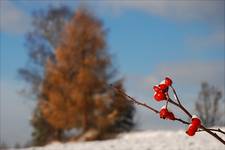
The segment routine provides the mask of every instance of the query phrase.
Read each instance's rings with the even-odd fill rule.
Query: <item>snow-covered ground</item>
[[[68,143],[64,144],[58,143],[53,143],[44,147],[38,147],[34,148],[34,147],[26,149],[27,150],[225,150],[225,146],[213,137],[204,132],[197,133],[195,136],[191,137],[187,136],[184,131],[144,131],[140,132],[137,132],[122,134],[116,139],[104,141],[83,142],[79,143]],[[225,136],[220,135],[225,139]]]

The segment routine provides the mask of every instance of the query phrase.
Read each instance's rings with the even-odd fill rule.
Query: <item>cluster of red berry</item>
[[[191,123],[188,127],[187,131],[185,132],[190,136],[196,135],[195,134],[200,126],[201,124],[201,122],[199,118],[195,115],[193,115],[192,118]]]
[[[160,84],[153,87],[154,92],[155,90],[154,96],[155,100],[160,101],[165,100],[167,99],[169,86],[173,85],[172,84],[172,80],[170,78],[166,77],[165,80],[163,80]]]
[[[225,132],[220,129],[210,129],[201,124],[201,120],[195,115],[191,115],[191,114],[182,104],[178,96],[174,87],[172,86],[173,82],[170,78],[166,77],[159,85],[153,86],[154,94],[154,99],[157,101],[161,101],[165,100],[166,101],[166,105],[161,108],[160,111],[150,106],[145,103],[139,101],[132,97],[128,95],[122,90],[111,85],[109,86],[111,87],[117,92],[126,98],[129,102],[142,106],[155,113],[158,114],[160,118],[165,119],[176,121],[182,123],[186,125],[189,125],[186,131],[187,135],[191,136],[195,135],[196,132],[200,131],[204,131],[208,133],[225,145],[225,140],[224,140],[213,131],[218,132],[225,134]],[[170,111],[169,111],[167,107],[169,103],[175,106],[179,109],[187,116],[191,118],[191,122],[187,122],[181,118],[174,117],[176,116]],[[175,100],[171,99],[170,94],[173,93],[174,99]],[[198,129],[200,128],[201,130]]]
[[[163,80],[160,84],[153,87],[154,92],[155,91],[154,95],[154,99],[158,101],[168,100],[169,97],[168,92],[169,88],[172,84],[172,80],[170,78],[166,77],[165,80]],[[175,120],[175,117],[173,113],[168,110],[167,105],[166,105],[162,107],[160,111],[160,118],[164,119]]]
[[[153,88],[154,92],[154,98],[156,101],[160,101],[167,100],[167,104],[161,108],[160,113],[159,111],[160,117],[160,118],[165,119],[171,120],[175,120],[176,119],[174,115],[171,111],[168,110],[167,106],[169,98],[169,96],[168,91],[170,86],[172,86],[172,80],[168,77],[166,77],[159,85],[155,85]],[[199,118],[195,115],[193,115],[192,120],[192,121],[188,127],[187,131],[186,132],[189,136],[193,136],[197,131],[201,124],[201,122]]]

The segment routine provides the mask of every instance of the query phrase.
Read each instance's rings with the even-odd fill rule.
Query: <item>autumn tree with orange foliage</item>
[[[42,84],[41,97],[38,104],[44,117],[50,125],[59,131],[58,138],[60,141],[64,132],[73,129],[79,129],[82,131],[79,139],[88,132],[95,131],[94,135],[87,138],[83,137],[83,140],[103,139],[114,133],[125,131],[129,131],[134,125],[133,120],[134,110],[134,106],[128,102],[121,96],[107,86],[110,82],[121,89],[123,89],[122,80],[115,80],[115,69],[113,69],[110,57],[106,50],[107,46],[105,40],[106,33],[102,26],[102,22],[93,15],[86,9],[81,8],[76,11],[74,16],[68,24],[66,25],[63,33],[59,45],[55,50],[55,60],[49,59],[46,65],[45,77]]]

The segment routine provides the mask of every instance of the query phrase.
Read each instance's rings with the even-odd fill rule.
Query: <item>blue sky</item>
[[[105,28],[110,29],[107,38],[108,48],[110,53],[114,54],[115,65],[119,70],[119,75],[125,77],[125,85],[128,93],[133,96],[142,100],[156,107],[162,106],[155,103],[152,99],[152,92],[151,87],[156,84],[167,75],[172,77],[178,90],[179,94],[184,100],[184,104],[193,110],[193,105],[200,87],[201,81],[206,81],[224,91],[224,59],[225,55],[224,36],[224,0],[219,0],[215,1],[211,0],[205,1],[168,1],[104,1],[99,2],[95,1],[85,1],[103,22]],[[17,142],[23,143],[30,138],[31,129],[29,126],[29,120],[34,105],[34,101],[20,95],[18,91],[25,86],[23,81],[18,77],[17,72],[19,68],[24,66],[27,61],[26,51],[24,45],[24,35],[31,27],[30,23],[32,11],[42,8],[46,8],[49,4],[57,6],[63,3],[69,5],[74,10],[79,4],[79,2],[58,0],[39,1],[35,0],[31,2],[25,0],[17,1],[2,0],[0,13],[1,15],[0,29],[1,73],[1,120],[0,125],[1,139],[10,144]],[[139,124],[137,129],[162,129],[183,127],[176,123],[172,123],[159,120],[158,117],[144,109],[138,107],[137,112],[136,120]]]

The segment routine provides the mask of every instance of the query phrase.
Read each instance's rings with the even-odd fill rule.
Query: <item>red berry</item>
[[[199,127],[201,125],[201,121],[197,116],[193,115],[192,118],[192,124],[197,127]]]
[[[160,111],[160,118],[166,119],[168,114],[168,110],[166,108],[162,108]]]
[[[166,100],[166,97],[165,93],[164,93],[161,91],[157,92],[155,92],[154,96],[155,100],[159,101]]]
[[[173,113],[171,112],[170,111],[167,117],[167,118],[171,120],[175,120],[175,117]]]
[[[174,114],[167,109],[166,106],[163,106],[160,111],[160,118],[172,120],[175,120],[175,118]]]
[[[198,127],[194,126],[196,125],[190,124],[188,127],[187,131],[185,132],[190,136],[191,136],[195,135],[196,130],[197,132]]]
[[[165,90],[169,89],[167,88],[169,87],[165,84],[159,84],[159,89],[164,91]]]
[[[165,79],[165,83],[167,86],[171,86],[173,82],[172,81],[169,77],[166,77]]]
[[[160,91],[160,88],[157,86],[153,86],[153,90],[156,92]]]

